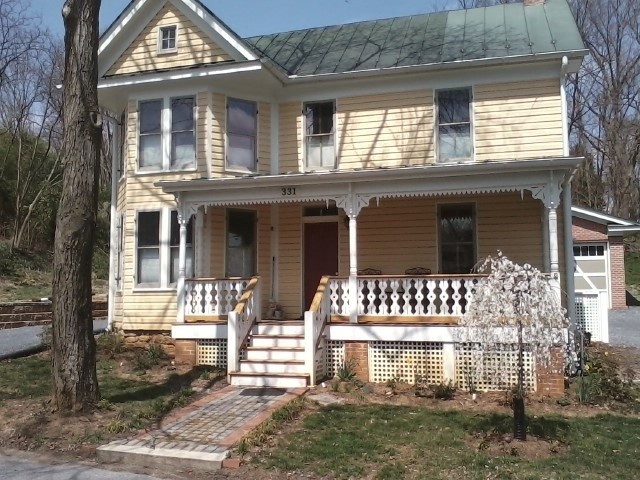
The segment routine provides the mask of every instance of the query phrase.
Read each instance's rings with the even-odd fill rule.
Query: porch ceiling
[[[584,159],[579,157],[562,157],[514,161],[453,164],[436,164],[423,166],[343,171],[334,171],[276,175],[253,175],[177,181],[159,181],[155,185],[167,193],[174,194],[180,204],[194,208],[201,206],[220,206],[289,203],[297,203],[334,200],[338,202],[347,195],[370,199],[375,198],[429,196],[519,191],[527,190],[543,200],[544,190],[552,186],[561,190],[562,183],[570,177]]]

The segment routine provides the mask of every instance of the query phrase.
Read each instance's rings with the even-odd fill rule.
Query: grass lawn
[[[148,427],[159,420],[171,410],[191,402],[194,394],[193,385],[208,387],[221,377],[220,373],[185,367],[173,367],[158,345],[147,350],[126,348],[113,334],[99,338],[97,369],[102,398],[95,413],[86,415],[66,417],[51,412],[50,399],[52,384],[49,353],[45,353],[21,359],[0,362],[0,432],[5,432],[0,438],[0,447],[36,450],[76,451],[84,445],[93,445],[105,442],[118,435]]]
[[[547,441],[531,439],[537,444],[538,457],[525,454],[524,450],[531,446],[515,442],[510,443],[506,454],[495,455],[482,432],[492,432],[498,437],[512,430],[512,417],[501,413],[442,411],[418,407],[373,404],[369,405],[343,405],[324,408],[307,416],[288,433],[280,436],[275,446],[256,458],[260,466],[289,472],[296,471],[329,478],[406,479],[559,479],[637,479],[640,471],[640,419],[613,415],[567,418],[556,416],[531,418],[529,428],[530,434]]]

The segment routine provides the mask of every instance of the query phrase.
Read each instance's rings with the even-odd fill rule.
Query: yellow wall
[[[434,137],[433,104],[433,90],[344,98],[339,99],[337,103],[338,158],[340,169],[373,168],[383,166],[416,165],[431,163],[435,160],[433,144]]]
[[[187,67],[199,64],[220,62],[232,60],[230,56],[226,53],[207,36],[203,33],[171,3],[167,2],[109,70],[107,75],[127,74],[178,67]],[[159,26],[178,25],[178,52],[158,54],[158,44]]]
[[[563,156],[562,112],[560,94],[560,85],[557,79],[536,81],[475,86],[474,92],[475,149],[477,160],[505,160],[523,158]]]

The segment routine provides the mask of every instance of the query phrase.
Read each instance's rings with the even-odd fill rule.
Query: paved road
[[[160,480],[156,477],[129,473],[123,473],[99,469],[84,465],[74,464],[51,465],[21,458],[6,456],[0,454],[0,480]]]
[[[43,331],[43,327],[39,326],[33,327],[25,327],[14,329],[0,330],[0,359],[11,354],[36,348],[42,345],[41,335]],[[96,320],[94,323],[94,331],[100,331],[105,329],[107,325],[107,320]]]
[[[610,343],[616,345],[623,345],[640,347],[640,307],[630,307],[625,310],[609,310],[609,325]]]

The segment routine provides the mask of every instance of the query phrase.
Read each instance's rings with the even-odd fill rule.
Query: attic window
[[[160,27],[159,34],[159,52],[162,53],[174,52],[177,51],[177,25],[172,25],[170,26]]]

